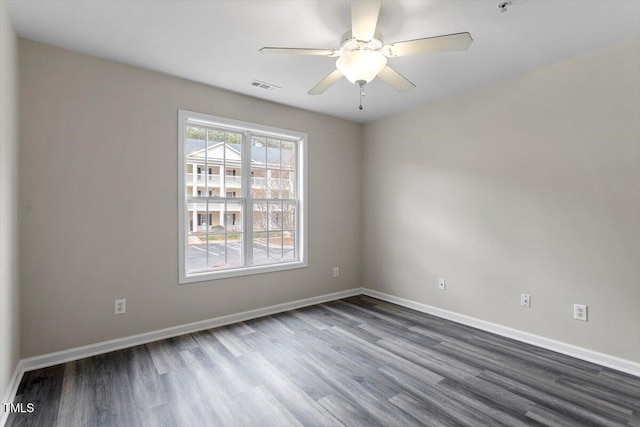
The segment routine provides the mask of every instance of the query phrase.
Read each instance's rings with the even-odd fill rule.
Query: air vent
[[[256,80],[253,80],[250,84],[255,87],[258,88],[265,90],[274,91],[280,89],[280,87],[275,85],[260,81]]]

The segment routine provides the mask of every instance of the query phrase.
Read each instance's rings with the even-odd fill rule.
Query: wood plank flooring
[[[190,426],[414,426],[487,425],[640,426],[640,378],[367,297],[359,296],[126,349],[26,373],[19,387],[15,402],[34,403],[35,413],[10,415],[7,426]]]

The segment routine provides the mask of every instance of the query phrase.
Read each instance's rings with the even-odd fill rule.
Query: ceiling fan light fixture
[[[344,53],[336,62],[336,68],[352,83],[363,81],[367,83],[373,80],[386,65],[387,59],[382,52],[378,51],[366,50],[359,49]]]
[[[385,46],[381,33],[376,30],[382,0],[351,0],[351,29],[345,32],[340,39],[339,49],[264,47],[259,50],[262,54],[287,54],[316,55],[334,58],[339,57],[335,64],[335,69],[308,91],[308,95],[320,95],[344,76],[348,80],[360,88],[360,97],[364,97],[364,86],[377,77],[401,93],[414,89],[415,85],[386,63],[388,57],[406,56],[427,53],[459,51],[467,50],[473,41],[471,35],[467,32],[456,33],[395,42]],[[497,0],[507,5],[498,8],[508,7],[512,0]]]

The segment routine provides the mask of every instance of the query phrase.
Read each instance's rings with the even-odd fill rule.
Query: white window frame
[[[306,133],[256,124],[184,110],[178,110],[178,201],[179,255],[179,283],[182,284],[295,269],[308,267],[308,254],[307,149],[308,137]],[[187,122],[196,125],[227,129],[245,134],[243,146],[243,161],[250,166],[251,159],[249,153],[251,141],[246,137],[252,133],[297,141],[297,228],[295,237],[298,256],[298,260],[274,264],[242,266],[210,271],[187,274],[187,252],[188,230],[186,193],[185,152],[186,128]],[[243,216],[244,251],[252,250],[252,239],[247,226],[251,217],[249,202],[251,198],[249,193],[246,194]],[[250,192],[251,175],[249,171],[242,175],[244,191]],[[243,170],[251,171],[251,168],[243,167]]]

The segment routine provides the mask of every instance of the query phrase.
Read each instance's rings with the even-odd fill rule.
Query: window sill
[[[283,271],[308,267],[308,263],[305,261],[298,261],[279,264],[265,265],[229,269],[213,272],[194,273],[190,274],[185,277],[180,277],[179,284],[184,284],[207,281],[252,275]]]

